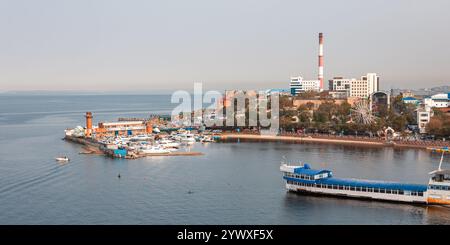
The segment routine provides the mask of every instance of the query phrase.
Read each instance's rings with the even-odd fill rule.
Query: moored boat
[[[439,169],[429,173],[431,177],[428,185],[372,180],[352,179],[338,178],[334,177],[332,171],[324,169],[312,169],[308,164],[292,165],[283,162],[279,169],[283,174],[283,178],[286,182],[286,187],[288,191],[310,194],[314,194],[354,198],[399,202],[436,205],[450,205],[450,170],[441,169],[444,155],[443,152],[440,164]]]
[[[193,134],[188,133],[186,134],[181,134],[180,136],[180,140],[182,143],[190,145],[195,143],[196,142],[195,138]]]
[[[166,149],[165,149],[159,145],[157,146],[150,146],[142,147],[140,150],[141,153],[148,154],[167,154],[171,152],[170,150]]]
[[[130,139],[133,141],[144,141],[153,140],[154,137],[150,135],[138,135],[134,136]]]
[[[445,152],[442,152],[440,163],[438,169],[429,173],[432,177],[430,179],[428,184],[427,199],[427,203],[430,204],[446,205],[446,206],[450,205],[450,169],[442,169],[442,165],[444,157]]]
[[[169,149],[167,148],[174,149],[178,149],[180,147],[180,143],[176,142],[166,139],[162,139],[157,142],[164,148]]]

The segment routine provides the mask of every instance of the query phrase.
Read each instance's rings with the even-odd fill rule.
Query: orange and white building
[[[147,134],[151,134],[153,130],[153,123],[150,121],[138,121],[129,121],[107,122],[99,122],[98,126],[94,126],[92,121],[93,117],[91,112],[86,112],[86,120],[85,137],[92,138],[117,137],[115,136],[130,136]]]

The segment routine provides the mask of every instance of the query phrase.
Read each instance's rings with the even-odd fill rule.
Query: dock
[[[136,153],[128,154],[125,156],[118,156],[114,154],[114,150],[107,149],[101,144],[94,140],[86,138],[75,137],[71,136],[65,136],[64,140],[76,143],[82,145],[86,148],[84,152],[80,152],[80,154],[101,154],[115,158],[136,159],[145,157],[160,156],[198,156],[205,155],[201,152],[196,152],[192,151],[180,152],[158,153]]]
[[[168,153],[147,153],[145,154],[141,153],[137,154],[137,157],[143,157],[160,156],[197,156],[204,155],[203,153],[199,152],[172,152]]]

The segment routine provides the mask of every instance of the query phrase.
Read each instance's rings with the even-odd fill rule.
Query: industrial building
[[[86,112],[86,120],[85,137],[92,138],[99,138],[121,136],[130,136],[146,134],[151,134],[153,131],[153,122],[144,120],[128,121],[108,122],[99,122],[97,126],[93,126],[93,117],[91,112]]]
[[[303,93],[309,91],[316,91],[318,92],[323,91],[324,71],[324,62],[323,51],[324,53],[323,44],[323,33],[319,33],[319,45],[318,68],[318,79],[316,80],[303,80],[303,77],[299,76],[295,76],[291,77],[290,82],[290,89],[291,95],[298,95],[299,93]]]
[[[431,108],[446,108],[450,106],[450,102],[449,104],[450,98],[450,93],[446,94],[447,93],[441,93],[443,94],[438,94],[425,98],[424,99],[424,104],[426,109]]]
[[[403,103],[407,104],[411,104],[415,106],[418,106],[420,104],[420,100],[417,99],[413,97],[403,97],[402,100]]]

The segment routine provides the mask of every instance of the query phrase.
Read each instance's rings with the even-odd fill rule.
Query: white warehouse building
[[[424,99],[425,108],[427,109],[434,108],[446,108],[450,106],[449,99],[450,101],[450,94],[443,93],[441,94],[437,94],[430,97]]]

